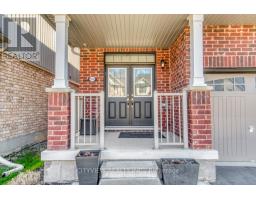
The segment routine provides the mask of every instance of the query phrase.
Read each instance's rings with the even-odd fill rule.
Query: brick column
[[[70,93],[74,90],[70,89],[61,89],[47,88],[46,90],[48,93],[48,126],[47,145],[47,149],[50,150],[64,150],[69,149],[70,145]]]
[[[190,89],[192,90],[188,90],[188,133],[189,147],[192,149],[212,149],[212,133],[211,112],[211,101],[210,96],[211,92],[210,89]],[[202,88],[206,88],[208,87],[204,87]]]

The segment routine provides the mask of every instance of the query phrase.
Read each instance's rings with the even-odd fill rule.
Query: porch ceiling
[[[68,16],[72,19],[71,20],[69,31],[69,43],[73,46],[93,48],[122,47],[131,47],[136,48],[143,47],[166,48],[175,40],[186,24],[188,24],[187,18],[187,14],[174,15],[170,14],[118,14],[86,14],[80,15],[72,14]],[[215,15],[205,15],[204,24],[220,24],[224,25],[229,24],[256,24],[256,15],[221,15],[217,14]],[[54,15],[46,15],[53,23],[54,21]]]
[[[84,45],[91,47],[160,47],[164,48],[169,46],[171,42],[175,39],[180,32],[187,21],[186,19],[187,15],[146,15],[141,15],[70,15],[71,21],[74,23],[71,23],[70,42],[75,44],[79,46]]]

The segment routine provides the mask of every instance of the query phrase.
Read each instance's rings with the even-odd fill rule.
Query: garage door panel
[[[252,94],[248,94],[246,103],[247,107],[246,114],[246,127],[245,127],[247,134],[247,155],[249,160],[251,161],[255,161],[256,159],[256,133],[255,129],[256,125],[256,95]],[[250,131],[250,127],[253,128],[252,131]]]
[[[256,117],[256,112],[249,108],[253,100],[248,101],[249,96],[247,94],[239,92],[226,93],[224,92],[213,92],[212,95],[213,120],[214,140],[214,148],[218,150],[220,156],[220,160],[225,161],[247,161],[251,159],[251,157],[248,153],[249,142],[248,137],[248,130],[247,132],[248,122],[247,118],[248,116],[248,112],[250,112],[250,118],[255,119]],[[251,139],[250,144],[254,140],[255,142],[255,135]],[[253,95],[256,101],[256,95]],[[255,127],[255,121],[250,123],[253,123]],[[252,151],[252,149],[249,150]]]

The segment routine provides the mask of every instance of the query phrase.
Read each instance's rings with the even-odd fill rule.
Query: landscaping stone
[[[28,172],[22,172],[16,177],[11,180],[8,184],[9,185],[36,185],[40,184],[41,176],[41,172],[39,171],[30,171]]]

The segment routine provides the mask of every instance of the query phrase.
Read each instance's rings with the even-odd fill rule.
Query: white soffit
[[[70,35],[69,39],[71,44],[81,46],[85,45],[90,48],[101,47],[118,47],[122,48],[127,47],[139,48],[144,47],[148,47],[167,48],[177,37],[187,23],[187,15],[162,15],[140,14],[133,15],[118,14],[114,15],[69,15],[71,19],[70,28]]]
[[[93,48],[109,48],[113,47],[118,48],[147,48],[168,48],[171,44],[178,36],[186,25],[188,25],[187,14],[119,14],[72,14],[68,16],[71,18],[69,33],[69,43],[73,46]],[[232,24],[230,25],[247,24],[256,24],[256,14],[226,14],[205,14],[204,25],[225,25]],[[54,15],[46,15],[53,23],[54,21]]]
[[[222,15],[218,14],[212,14],[210,15],[205,15],[205,17],[204,24],[209,25],[243,25],[256,24],[256,14],[225,14],[227,15],[223,14]]]

